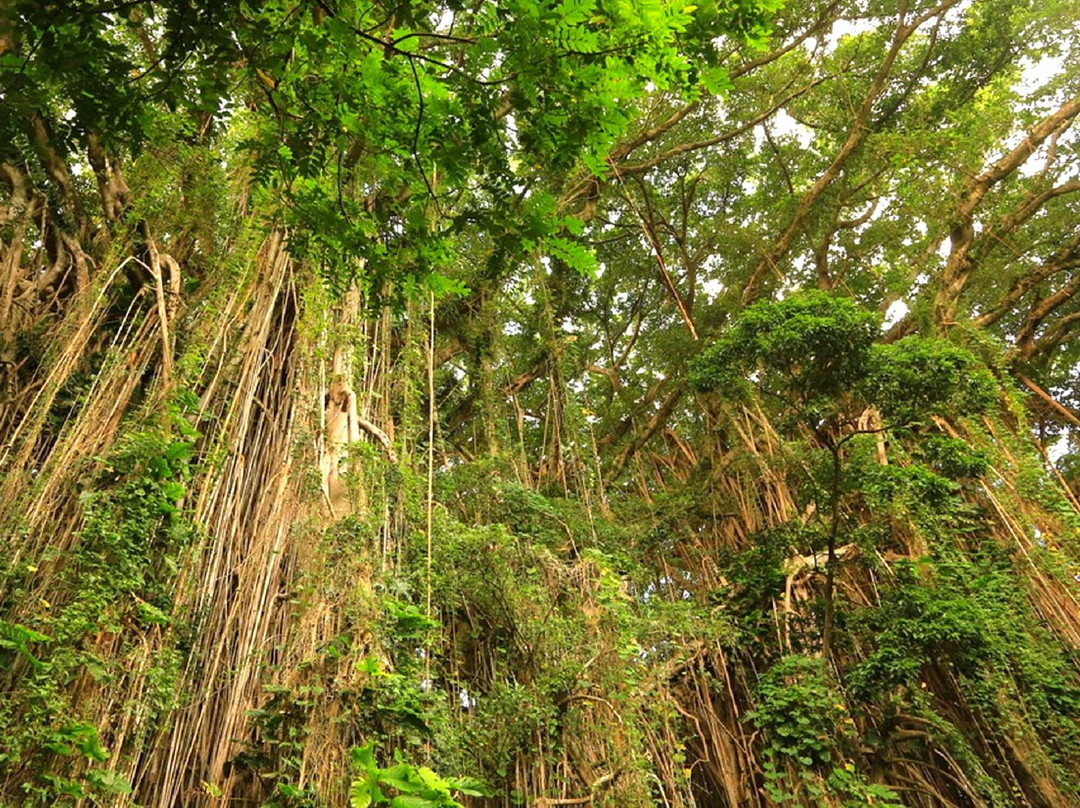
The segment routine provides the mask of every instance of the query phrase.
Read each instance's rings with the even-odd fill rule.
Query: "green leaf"
[[[133,790],[131,783],[127,778],[117,772],[110,770],[90,770],[85,775],[88,782],[98,789],[107,793],[119,795],[131,794]]]
[[[708,92],[717,96],[722,96],[732,89],[733,85],[727,71],[723,68],[719,66],[715,66],[704,69],[698,74],[698,80],[701,86]]]
[[[369,772],[374,772],[378,769],[374,756],[372,745],[370,743],[360,747],[354,747],[351,752],[351,759],[353,764]]]
[[[169,615],[159,608],[150,603],[141,600],[137,602],[137,608],[141,619],[145,622],[160,625],[167,625],[170,621]]]
[[[390,805],[394,808],[445,808],[445,806],[453,806],[458,804],[454,802],[438,801],[438,802],[422,797],[413,795],[399,795],[392,799]]]
[[[162,492],[165,497],[171,500],[178,500],[185,496],[186,490],[185,486],[181,483],[174,481],[167,481],[162,484]]]
[[[416,777],[416,770],[410,764],[400,763],[392,767],[381,770],[378,776],[379,782],[406,793],[417,793],[423,788],[424,783]]]
[[[468,796],[483,797],[491,796],[491,790],[481,781],[477,779],[468,777],[462,777],[458,778],[447,778],[447,784],[451,790],[459,792]]]
[[[548,250],[552,257],[560,259],[575,271],[584,276],[595,276],[599,266],[595,253],[590,249],[578,243],[554,235],[547,240]]]
[[[351,782],[349,792],[350,808],[368,808],[372,803],[372,796],[369,784],[363,780],[358,779]]]

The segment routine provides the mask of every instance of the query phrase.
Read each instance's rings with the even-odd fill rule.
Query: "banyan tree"
[[[537,806],[1056,808],[1080,804],[1080,197],[1080,8],[1058,0],[735,0],[694,5],[668,0],[373,0],[0,0],[0,806]]]

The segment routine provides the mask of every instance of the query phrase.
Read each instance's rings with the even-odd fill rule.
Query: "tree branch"
[[[975,239],[974,213],[988,191],[1022,166],[1047,138],[1069,126],[1080,111],[1080,95],[1070,99],[1032,128],[1022,142],[1007,154],[972,180],[962,194],[962,201],[955,211],[950,232],[950,253],[941,277],[941,283],[934,302],[935,321],[941,326],[953,321],[960,296],[974,268],[974,262],[968,257]]]

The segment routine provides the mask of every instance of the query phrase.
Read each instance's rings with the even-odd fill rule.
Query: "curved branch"
[[[1019,353],[1024,356],[1030,355],[1033,351],[1035,333],[1039,327],[1051,313],[1073,297],[1080,288],[1080,274],[1077,274],[1070,282],[1053,293],[1041,299],[1031,310],[1025,319],[1017,333],[1016,338]]]
[[[975,319],[975,324],[981,327],[992,325],[997,322],[1014,307],[1025,294],[1036,286],[1054,275],[1067,270],[1080,267],[1080,235],[1076,238],[1053,258],[1042,266],[1016,279],[1008,291],[1000,297],[991,310]]]
[[[1047,138],[1068,127],[1080,111],[1080,96],[1075,96],[1034,126],[1020,144],[995,163],[969,182],[963,193],[961,202],[953,214],[953,222],[950,232],[950,253],[941,277],[941,284],[934,301],[935,321],[941,325],[954,321],[958,299],[975,267],[969,254],[975,240],[974,213],[989,190],[1019,169]]]
[[[870,116],[874,106],[884,90],[895,63],[908,40],[923,23],[943,13],[957,4],[960,0],[946,0],[905,25],[902,16],[888,52],[879,67],[865,95],[845,141],[830,164],[814,184],[803,196],[791,220],[770,249],[756,265],[743,290],[742,301],[748,305],[760,296],[765,279],[777,266],[791,248],[795,240],[802,232],[813,207],[840,174],[847,161],[861,145],[870,131]]]
[[[661,404],[659,408],[647,422],[644,427],[614,459],[605,477],[605,482],[610,482],[617,478],[637,452],[661,429],[685,392],[686,386],[684,382],[678,381]]]

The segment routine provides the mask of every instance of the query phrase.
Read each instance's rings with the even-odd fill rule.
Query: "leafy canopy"
[[[763,301],[752,305],[692,363],[691,380],[700,391],[714,391],[726,399],[739,399],[754,387],[813,427],[822,419],[851,418],[867,407],[876,407],[889,425],[897,428],[926,422],[931,416],[954,417],[987,411],[997,400],[997,381],[970,351],[940,338],[912,336],[885,345],[875,341],[881,334],[881,316],[859,306],[853,299],[814,290],[797,293],[777,302]]]

